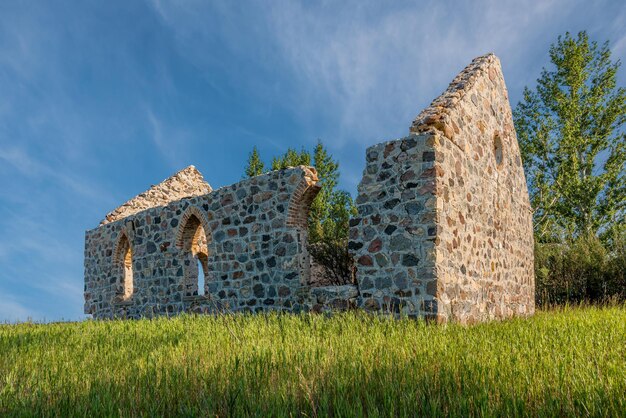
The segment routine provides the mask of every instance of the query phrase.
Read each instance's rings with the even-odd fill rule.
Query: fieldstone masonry
[[[124,218],[150,208],[158,206],[163,206],[175,200],[193,196],[200,196],[210,193],[212,190],[211,186],[204,180],[200,172],[192,166],[190,166],[157,185],[153,186],[147,191],[140,194],[106,215],[105,219],[100,222],[101,226]]]
[[[177,313],[185,311],[210,312],[218,310],[303,309],[302,288],[307,288],[309,262],[305,221],[308,206],[319,190],[317,172],[311,167],[298,167],[273,172],[204,194],[171,201],[162,206],[162,195],[152,203],[150,194],[143,199],[133,199],[134,204],[125,206],[151,207],[116,220],[112,220],[86,233],[85,262],[85,312],[97,318],[150,316]],[[198,187],[189,190],[201,189],[203,181],[194,167],[189,167],[154,188],[166,192],[169,187],[180,189],[176,178],[193,178]],[[129,275],[118,248],[132,248],[132,270]],[[204,271],[205,289],[198,289],[199,264]],[[133,293],[129,297],[124,290],[130,280],[133,284]]]
[[[350,247],[357,257],[358,279],[362,306],[371,310],[386,309],[434,318],[440,321],[454,320],[467,323],[534,313],[533,233],[531,212],[523,169],[504,80],[498,58],[491,54],[476,59],[454,79],[446,91],[416,118],[406,138],[373,146],[367,150],[367,163],[357,199],[359,218],[351,220]]]
[[[359,216],[351,221],[349,248],[357,264],[356,285],[312,287],[307,241],[307,214],[319,188],[316,169],[302,166],[265,174],[213,191],[195,168],[189,167],[109,213],[98,228],[86,232],[85,257],[85,312],[99,318],[152,316],[190,311],[194,312],[282,310],[295,312],[361,308],[377,312],[381,311],[465,323],[534,313],[533,235],[527,190],[505,85],[498,59],[493,54],[477,58],[453,80],[448,89],[415,119],[407,137],[369,147],[366,153],[366,165],[356,200]]]

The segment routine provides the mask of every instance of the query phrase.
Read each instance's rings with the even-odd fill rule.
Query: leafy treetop
[[[626,90],[616,85],[616,74],[621,64],[619,60],[612,62],[608,42],[601,45],[590,41],[584,30],[574,37],[568,32],[548,50],[553,68],[543,69],[535,90],[525,88],[523,98],[514,111],[514,120],[520,144],[534,215],[536,237],[541,242],[557,241],[586,234],[590,234],[608,237],[624,226],[626,202],[626,143],[623,127],[626,120]]]

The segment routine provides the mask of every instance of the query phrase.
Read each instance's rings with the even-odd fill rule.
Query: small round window
[[[502,165],[503,161],[503,146],[502,141],[499,135],[500,134],[496,134],[494,138],[494,153],[496,164],[496,165],[499,169]]]

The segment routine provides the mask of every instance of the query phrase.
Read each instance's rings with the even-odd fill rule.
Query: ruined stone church
[[[85,312],[96,318],[134,318],[190,312],[198,313],[275,310],[299,312],[354,308],[446,321],[467,323],[534,314],[533,234],[531,212],[524,174],[505,83],[498,58],[491,54],[474,59],[452,82],[445,92],[415,118],[406,137],[372,146],[366,150],[365,166],[357,197],[358,216],[350,221],[349,249],[357,265],[354,285],[318,286],[311,281],[311,264],[307,240],[307,217],[309,208],[319,189],[315,168],[302,166],[271,172],[214,190],[192,165],[107,214],[100,226],[85,233]]]

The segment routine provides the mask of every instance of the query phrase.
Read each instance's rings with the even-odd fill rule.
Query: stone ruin
[[[354,285],[318,286],[311,280],[311,262],[307,247],[307,214],[319,188],[316,169],[303,166],[270,172],[214,191],[192,165],[134,198],[107,215],[98,228],[85,232],[85,312],[96,318],[134,318],[190,312],[198,313],[276,310],[295,312],[338,310],[356,307],[372,312],[386,312],[435,320],[467,323],[534,314],[533,232],[529,199],[505,84],[498,58],[491,54],[477,58],[455,78],[446,91],[414,119],[407,137],[371,146],[366,152],[366,165],[356,201],[359,216],[350,220],[349,248],[357,267]]]

